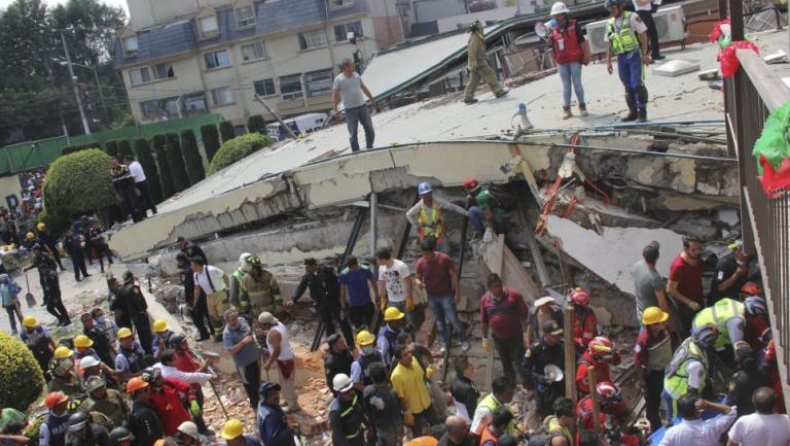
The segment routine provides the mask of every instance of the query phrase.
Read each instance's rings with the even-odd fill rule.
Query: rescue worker
[[[727,386],[727,396],[726,405],[737,407],[739,416],[749,415],[755,412],[755,408],[752,399],[755,390],[761,387],[767,386],[768,383],[763,374],[759,371],[754,351],[750,345],[744,341],[738,341],[734,346],[737,371],[729,378]]]
[[[39,266],[39,272],[41,276],[43,293],[47,311],[59,320],[57,326],[67,326],[71,324],[71,319],[63,303],[58,275],[56,270],[52,269],[48,263],[42,262]]]
[[[244,428],[242,423],[239,419],[231,418],[224,423],[220,432],[220,437],[225,441],[227,446],[261,446],[260,440],[253,436],[244,434]]]
[[[20,335],[22,341],[32,353],[44,375],[47,383],[51,380],[49,365],[53,357],[53,352],[57,349],[57,345],[50,335],[48,330],[42,325],[38,321],[34,316],[29,315],[24,317],[22,324],[23,328]]]
[[[493,241],[493,235],[503,233],[506,228],[507,213],[514,202],[511,195],[507,191],[495,188],[496,186],[489,184],[480,184],[475,177],[467,177],[462,184],[467,194],[469,220],[476,238],[488,242]]]
[[[588,116],[581,77],[582,71],[582,65],[587,65],[590,60],[590,48],[585,36],[587,31],[575,20],[568,18],[570,12],[564,2],[555,2],[551,8],[551,27],[547,38],[552,48],[552,56],[557,67],[563,86],[563,112],[562,119],[572,118],[571,105],[571,85],[575,92],[581,117]]]
[[[278,282],[272,273],[264,269],[260,258],[256,256],[252,256],[247,259],[250,269],[243,277],[240,286],[240,303],[241,313],[250,317],[254,321],[257,316],[264,312],[269,312],[273,314],[279,313],[282,309],[283,301]]]
[[[484,428],[480,438],[479,446],[497,446],[499,443],[499,438],[502,436],[507,435],[506,432],[509,425],[513,423],[514,416],[512,412],[505,407],[500,407],[493,413],[491,423]]]
[[[716,266],[716,272],[711,282],[710,291],[707,300],[708,305],[712,306],[722,298],[737,298],[737,295],[748,281],[749,263],[750,257],[744,248],[742,240],[738,240],[728,246],[730,251],[719,259]]]
[[[602,431],[596,435],[593,411],[593,401],[590,395],[585,396],[578,401],[576,409],[577,425],[576,446],[598,446],[601,437],[605,436],[607,430],[612,429],[618,426],[615,430],[619,430],[619,423],[623,416],[627,414],[628,409],[622,401],[620,390],[616,385],[610,382],[599,382],[595,388],[600,410],[600,423]]]
[[[328,349],[324,361],[325,374],[327,385],[331,390],[333,380],[336,375],[341,374],[351,375],[351,369],[354,358],[350,352],[347,345],[342,337],[336,333],[327,338],[327,343]]]
[[[771,328],[766,328],[760,337],[762,347],[758,356],[758,366],[761,372],[768,382],[768,386],[772,388],[778,397],[776,400],[775,413],[785,413],[785,407],[783,395],[782,379],[780,377],[777,365],[777,357],[775,344],[773,338]]]
[[[186,304],[195,326],[199,332],[199,336],[195,341],[200,342],[211,339],[212,323],[208,313],[207,300],[205,293],[200,292],[196,300],[195,297],[195,290],[194,273],[189,258],[183,252],[179,252],[176,256],[176,261],[179,268],[179,275],[180,281],[184,288],[184,295],[186,299]]]
[[[60,391],[49,392],[44,401],[49,412],[39,429],[39,435],[38,446],[66,446],[66,436],[69,426],[69,421],[70,415],[67,408],[69,399],[67,395]]]
[[[651,429],[655,431],[661,427],[661,419],[659,413],[661,402],[661,394],[664,384],[664,370],[671,360],[673,355],[671,338],[667,329],[667,321],[670,315],[657,307],[646,307],[642,313],[642,327],[638,335],[634,349],[634,363],[636,367],[638,385],[642,389],[645,400],[645,410],[647,419],[650,423]]]
[[[527,379],[528,389],[536,389],[535,395],[538,414],[541,419],[551,415],[553,408],[553,402],[558,398],[565,396],[565,377],[558,381],[555,377],[549,377],[545,376],[547,366],[553,365],[564,371],[565,362],[564,353],[563,330],[555,320],[549,320],[543,323],[543,336],[529,347],[523,360],[524,373]]]
[[[133,324],[141,345],[147,354],[152,354],[152,336],[149,318],[147,311],[148,308],[147,303],[140,287],[135,282],[135,277],[129,270],[123,273],[123,284],[121,285],[114,279],[112,279],[111,288],[116,294],[116,298],[110,306],[110,310],[114,312],[116,320],[120,326],[127,327],[131,329]]]
[[[599,335],[598,331],[597,320],[595,314],[589,306],[590,297],[586,290],[579,288],[575,288],[570,294],[570,298],[571,304],[574,309],[575,318],[573,327],[574,333],[574,341],[577,351],[584,351],[592,339]]]
[[[136,439],[135,446],[153,446],[156,441],[164,437],[165,434],[159,417],[154,411],[151,404],[151,396],[149,392],[149,383],[145,381],[142,377],[135,377],[130,379],[126,386],[126,391],[131,394],[133,403],[128,418],[127,426]]]
[[[39,222],[36,227],[37,231],[37,238],[41,241],[48,252],[53,258],[62,271],[66,271],[62,264],[59,250],[57,246],[57,237],[50,233],[47,229],[45,223]]]
[[[103,363],[110,366],[114,365],[114,358],[116,354],[115,348],[109,341],[104,332],[95,326],[95,321],[90,313],[83,313],[80,318],[83,326],[82,333],[92,341],[91,346],[95,351]]]
[[[188,384],[172,379],[163,378],[160,368],[148,368],[143,372],[142,377],[149,384],[150,402],[152,409],[160,418],[165,435],[174,435],[179,425],[185,421],[192,421],[192,416],[201,416],[201,410],[194,391]],[[189,402],[189,411],[186,409],[179,393],[186,395]]]
[[[744,340],[745,327],[757,318],[767,313],[767,307],[765,301],[759,297],[753,296],[746,299],[742,303],[730,298],[722,298],[711,307],[707,307],[699,311],[692,321],[692,329],[711,324],[717,326],[718,336],[713,344],[719,358],[729,367],[734,367],[733,346],[739,341]]]
[[[133,222],[136,223],[142,221],[145,217],[144,205],[141,199],[136,195],[140,192],[135,188],[134,178],[131,174],[128,167],[118,162],[117,158],[110,158],[110,168],[112,176],[112,184],[116,193],[124,203],[126,213],[125,217],[131,215]]]
[[[515,392],[515,388],[513,383],[505,377],[501,377],[493,380],[492,385],[492,392],[479,401],[476,408],[470,428],[470,433],[477,438],[481,437],[486,426],[491,423],[493,415],[499,408],[503,407],[511,411],[510,406]],[[510,422],[505,432],[509,434],[515,433],[517,429],[515,422]]]
[[[621,357],[614,349],[613,344],[610,339],[604,336],[599,336],[592,339],[584,353],[579,360],[577,367],[576,381],[579,398],[589,393],[591,388],[601,382],[612,382],[610,371],[610,364],[618,365],[621,361]],[[596,383],[588,383],[588,369],[594,366],[596,373]]]
[[[665,370],[664,387],[662,394],[667,421],[672,422],[677,415],[677,401],[683,396],[691,392],[699,396],[704,389],[707,381],[709,364],[706,350],[713,345],[718,335],[718,329],[713,325],[706,325],[694,328],[691,334],[677,349]]]
[[[175,436],[176,443],[180,446],[202,446],[197,425],[191,421],[184,421],[178,427]]]
[[[167,322],[161,319],[153,321],[152,327],[154,335],[153,338],[151,348],[152,353],[155,360],[159,360],[163,351],[168,349],[170,337],[174,335],[174,332],[170,328]]]
[[[224,348],[231,354],[240,379],[243,384],[252,408],[257,407],[259,401],[257,391],[260,381],[260,352],[256,343],[252,329],[244,318],[240,318],[235,309],[228,309],[224,316],[226,323],[223,335]]]
[[[356,359],[352,362],[350,376],[355,387],[358,391],[362,391],[364,387],[373,384],[372,379],[367,372],[370,365],[378,362],[385,363],[381,353],[374,347],[375,338],[370,332],[363,330],[357,334],[357,342],[360,352]]]
[[[118,330],[118,336],[120,341],[118,354],[115,359],[115,370],[120,381],[125,382],[135,376],[139,376],[146,367],[145,357],[145,353],[140,344],[134,338],[132,331],[128,327],[123,327]]]
[[[109,432],[110,443],[111,446],[132,446],[136,439],[129,429],[125,427],[116,427]]]
[[[380,446],[401,446],[403,437],[403,421],[400,404],[397,395],[390,385],[386,367],[383,362],[377,362],[370,365],[366,371],[374,383],[365,387],[362,393],[362,402],[365,415],[371,427],[375,433],[375,445]]]
[[[332,446],[365,446],[365,426],[368,422],[364,414],[361,401],[354,389],[355,385],[349,376],[341,373],[333,377],[332,389],[336,394],[329,407],[329,425],[332,432]]]
[[[450,202],[433,197],[431,184],[427,182],[423,182],[418,185],[417,190],[420,200],[405,213],[407,219],[412,226],[416,228],[420,241],[424,241],[428,237],[433,238],[436,243],[436,250],[446,253],[450,253],[450,246],[448,241],[445,236],[445,225],[443,217],[444,211],[449,211],[465,217],[470,214],[467,210]]]
[[[216,377],[214,375],[200,371],[188,372],[180,370],[177,366],[175,351],[168,349],[163,352],[160,359],[160,363],[153,366],[161,371],[162,377],[167,380],[173,380],[190,385],[197,402],[198,410],[194,410],[191,406],[194,422],[200,433],[209,433],[208,428],[202,416],[202,412],[204,407],[204,400],[201,386]]]
[[[240,285],[245,274],[251,270],[251,265],[247,260],[254,255],[250,253],[246,252],[240,255],[239,260],[239,265],[235,271],[230,275],[230,283],[229,300],[230,304],[239,310],[242,315],[246,314],[247,312],[242,306],[239,299],[241,290]]]
[[[84,242],[79,234],[75,234],[72,228],[68,228],[62,242],[64,249],[72,261],[75,279],[78,283],[83,278],[91,277],[91,275],[87,273],[87,268],[85,262]]]
[[[60,346],[55,349],[50,365],[50,370],[52,378],[48,384],[48,390],[51,392],[62,392],[69,396],[82,393],[81,383],[77,377],[75,359],[71,350],[64,346]]]
[[[648,99],[648,93],[644,83],[644,66],[649,65],[651,60],[647,50],[648,40],[646,34],[647,28],[639,16],[625,9],[627,0],[606,0],[605,7],[611,14],[604,35],[604,41],[608,43],[606,50],[607,71],[611,75],[613,71],[611,58],[612,54],[616,55],[620,80],[625,88],[626,100],[630,113],[620,121],[627,122],[632,121],[643,122],[647,121],[647,114],[646,107]]]
[[[196,244],[192,242],[188,241],[183,237],[179,236],[177,239],[177,243],[179,247],[180,251],[187,255],[187,257],[191,259],[195,257],[199,257],[203,262],[204,265],[208,265],[209,263],[205,254],[201,247]]]
[[[81,383],[84,390],[87,381],[90,377],[95,376],[105,378],[111,381],[113,387],[115,387],[116,378],[115,372],[109,366],[98,360],[96,356],[88,354],[81,358],[79,362],[79,372],[81,375]]]
[[[544,428],[548,433],[548,441],[547,446],[574,446],[575,442],[571,432],[575,425],[575,411],[572,400],[568,398],[559,398],[553,402],[553,416],[547,417],[543,424]]]
[[[469,104],[478,102],[474,97],[475,91],[481,78],[487,83],[497,99],[506,95],[509,91],[503,88],[498,79],[497,73],[489,66],[485,42],[483,25],[477,20],[473,20],[469,27],[470,34],[467,45],[469,78],[464,93],[464,103]]]
[[[205,374],[206,372],[213,373],[209,368],[209,362],[199,359],[193,354],[188,345],[186,337],[181,334],[175,334],[168,340],[174,356],[174,362],[167,362],[180,372],[187,374]],[[197,382],[192,382],[191,385],[195,392],[199,406],[204,409],[205,396],[202,390],[202,379]],[[202,417],[195,417],[195,421],[201,434],[208,434],[208,429]],[[163,375],[166,373],[163,367]]]
[[[291,446],[296,446],[292,429],[280,404],[280,393],[281,387],[279,384],[267,381],[262,384],[260,390],[260,401],[256,417],[258,432],[258,438],[263,445]]]
[[[108,389],[106,382],[103,378],[96,376],[91,376],[85,383],[85,389],[89,397],[83,401],[78,410],[85,413],[98,412],[108,417],[116,428],[123,425],[130,410],[127,402],[119,391],[114,389]]]
[[[376,342],[379,352],[385,363],[389,368],[393,363],[393,353],[397,338],[402,332],[403,321],[405,314],[395,307],[388,307],[384,312],[384,316],[385,326],[380,329]]]

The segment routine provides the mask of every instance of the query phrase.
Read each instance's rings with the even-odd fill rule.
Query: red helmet
[[[602,405],[613,404],[619,403],[621,400],[621,396],[620,389],[614,384],[610,382],[601,382],[596,385],[596,391],[600,401],[601,401]]]
[[[473,191],[479,187],[479,183],[477,179],[473,177],[469,177],[464,180],[463,184],[462,184],[464,189],[468,191]]]
[[[576,304],[582,306],[587,306],[589,302],[589,296],[586,290],[579,288],[574,288],[570,294],[570,299]]]
[[[588,345],[588,349],[594,357],[601,357],[611,355],[613,349],[613,345],[610,339],[604,336],[599,336],[592,339]]]
[[[751,296],[755,296],[762,295],[762,291],[760,286],[754,282],[748,282],[743,285],[740,291],[743,295],[744,294]]]
[[[68,398],[63,391],[57,391],[56,392],[52,392],[47,395],[45,399],[45,405],[48,409],[52,409],[59,404],[64,403],[68,401]]]

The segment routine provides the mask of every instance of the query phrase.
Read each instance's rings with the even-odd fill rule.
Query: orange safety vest
[[[419,213],[418,220],[419,225],[418,232],[420,240],[424,240],[428,235],[435,238],[437,244],[442,240],[444,233],[444,227],[441,210],[434,206],[430,208],[430,215],[425,205],[421,205]]]
[[[491,441],[494,445],[498,445],[498,437],[491,433],[487,426],[481,434],[480,443],[479,443],[481,446],[485,444],[487,441]]]

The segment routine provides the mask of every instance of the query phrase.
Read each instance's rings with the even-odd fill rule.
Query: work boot
[[[571,106],[564,106],[563,108],[563,112],[562,119],[565,120],[566,120],[572,117],[572,113],[570,107]]]
[[[636,122],[646,122],[647,120],[647,113],[645,108],[638,110],[638,116],[636,120]]]
[[[471,99],[465,99],[463,102],[466,104],[473,104],[478,102],[478,100],[473,98]]]
[[[509,92],[510,91],[506,89],[501,91],[500,92],[495,94],[496,99],[497,98],[500,98],[506,96]]]
[[[626,92],[625,99],[629,109],[629,114],[625,117],[621,119],[621,122],[630,122],[635,121],[638,117],[635,100],[632,94]]]
[[[580,116],[584,117],[588,116],[588,113],[586,108],[586,104],[582,103],[579,105]]]

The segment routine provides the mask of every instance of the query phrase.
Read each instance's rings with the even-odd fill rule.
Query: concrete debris
[[[683,60],[672,60],[654,68],[653,68],[652,72],[662,76],[675,77],[699,70],[700,68],[700,64]]]
[[[557,68],[555,67],[543,71],[533,72],[525,74],[512,77],[505,80],[505,85],[509,88],[519,87],[523,85],[534,81],[554,74],[557,72]]]

